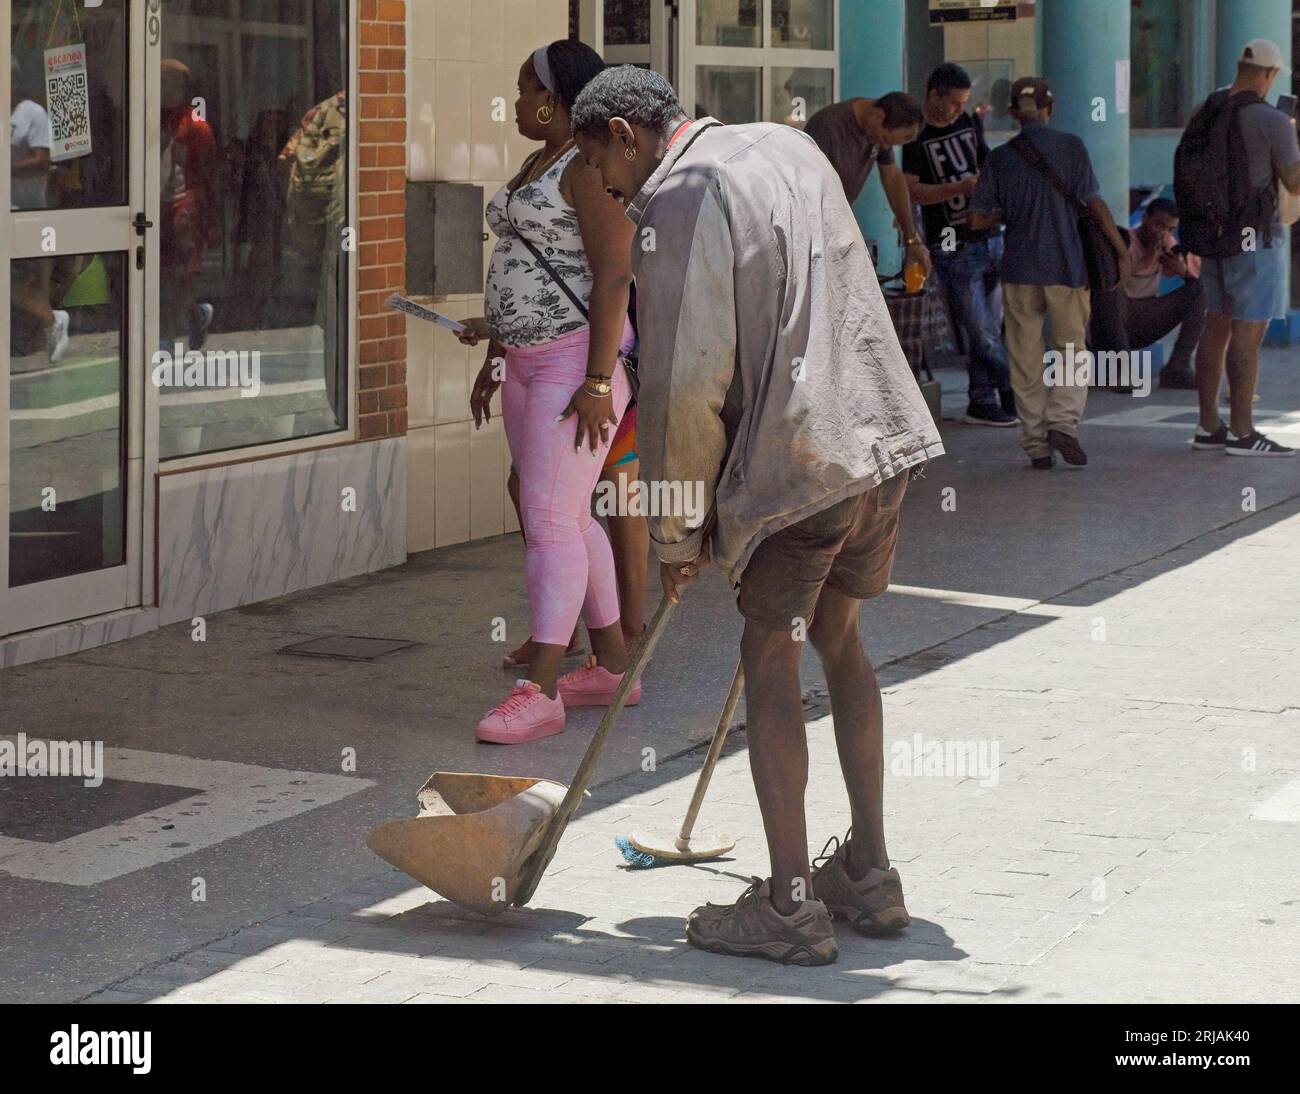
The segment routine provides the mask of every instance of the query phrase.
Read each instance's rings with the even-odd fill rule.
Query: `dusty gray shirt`
[[[693,558],[711,533],[714,560],[734,584],[763,538],[942,453],[940,438],[896,337],[866,246],[837,176],[810,138],[792,127],[765,123],[729,126],[704,118],[689,125],[627,209],[638,228],[633,245],[641,352],[637,440],[647,484],[703,484],[705,521],[693,527],[682,511],[651,512],[650,529],[658,558],[672,563]]]

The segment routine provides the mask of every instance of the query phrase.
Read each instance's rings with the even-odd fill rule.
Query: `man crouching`
[[[835,172],[810,137],[778,124],[725,125],[685,117],[670,85],[655,72],[623,65],[593,78],[575,103],[571,121],[581,153],[638,226],[633,246],[641,351],[640,440],[645,480],[704,484],[708,517],[694,528],[681,513],[661,513],[650,521],[665,592],[673,601],[712,559],[739,590],[750,762],[770,853],[771,879],[756,879],[734,905],[696,908],[687,924],[690,943],[715,952],[807,965],[830,964],[838,952],[830,915],[839,913],[864,933],[894,932],[908,924],[899,875],[889,864],[883,832],[883,720],[880,691],[858,634],[859,605],[887,588],[909,468],[943,453],[939,436],[897,341],[866,247]],[[803,637],[810,639],[825,668],[840,759],[851,803],[853,829],[811,870],[803,806],[808,764],[799,671]]]

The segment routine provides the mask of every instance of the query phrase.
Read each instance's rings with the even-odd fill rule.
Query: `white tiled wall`
[[[473,182],[483,187],[485,203],[534,147],[519,136],[512,123],[518,68],[535,48],[568,35],[568,0],[408,0],[408,67],[409,171],[411,179]],[[504,484],[510,462],[497,409],[490,424],[476,432],[468,409],[469,389],[485,355],[485,348],[466,349],[448,333],[408,317],[408,549],[413,552],[515,530],[518,526]],[[437,309],[458,319],[483,314],[482,296],[453,296],[436,302]],[[499,96],[504,104],[504,121],[493,121],[493,100]],[[485,270],[492,239],[485,244]]]

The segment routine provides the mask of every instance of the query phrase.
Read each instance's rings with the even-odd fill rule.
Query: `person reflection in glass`
[[[16,57],[11,59],[12,100],[14,104],[11,114],[11,208],[17,211],[49,208],[50,143],[51,135],[48,113],[38,101],[37,86],[27,79],[22,65]],[[67,346],[67,312],[54,312],[50,305],[50,289],[53,261],[47,257],[16,263],[13,270],[10,339],[12,356],[24,357],[44,348],[54,362]]]
[[[165,343],[185,336],[187,349],[201,349],[213,320],[213,305],[195,301],[195,282],[202,269],[204,249],[220,241],[220,228],[215,206],[218,157],[212,129],[193,104],[190,69],[177,59],[164,59],[161,63],[161,127],[160,262],[162,266],[160,332]]]
[[[286,203],[286,225],[289,241],[307,267],[319,269],[315,319],[323,334],[323,375],[330,408],[337,423],[343,426],[347,408],[346,363],[339,359],[339,273],[346,208],[346,156],[347,94],[343,89],[309,109],[280,153],[280,158],[290,166]]]

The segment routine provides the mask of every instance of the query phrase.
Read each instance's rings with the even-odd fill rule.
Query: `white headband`
[[[556,88],[547,57],[548,46],[542,46],[535,50],[532,56],[535,71],[540,82],[547,91],[556,94]]]

